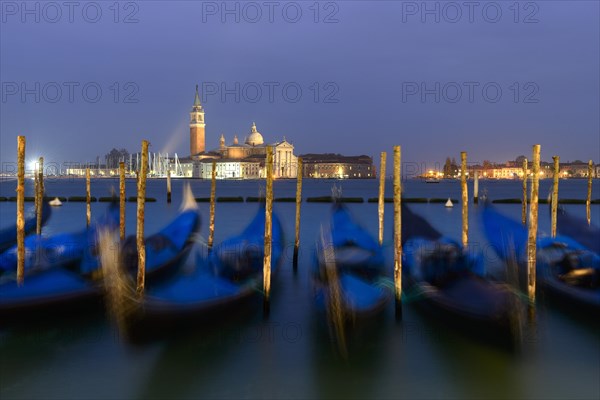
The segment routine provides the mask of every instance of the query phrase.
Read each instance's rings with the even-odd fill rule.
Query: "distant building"
[[[571,163],[564,163],[560,164],[559,168],[561,177],[584,178],[588,177],[588,163],[580,161],[576,161]],[[594,167],[592,167],[592,177],[596,176]]]
[[[180,158],[178,165],[172,161],[169,166],[172,175],[177,176],[188,178],[201,178],[201,169],[199,163],[191,158]]]
[[[483,178],[487,177],[486,172],[486,171],[482,165],[473,165],[467,166],[467,173],[469,178],[474,178],[474,177],[476,173],[479,178]]]
[[[198,90],[198,86],[196,84],[196,91],[194,103],[190,115],[190,156],[192,157],[197,156],[205,151],[205,128],[204,111],[200,101]]]
[[[294,146],[290,143],[284,137],[282,141],[269,144],[264,143],[263,135],[258,131],[255,123],[253,123],[244,143],[240,143],[236,134],[231,145],[226,145],[224,135],[221,135],[219,148],[210,152],[223,159],[228,160],[230,164],[234,161],[247,164],[247,168],[251,169],[251,165],[258,163],[264,166],[266,156],[267,146],[273,147],[274,157],[273,173],[275,178],[295,178],[297,175],[297,156],[293,155],[294,150]],[[242,168],[241,164],[239,168]]]
[[[214,160],[216,169],[216,179],[258,179],[264,177],[264,159],[261,166],[261,161],[257,160],[218,159]],[[204,179],[212,179],[212,161],[202,161],[200,164],[200,177]]]
[[[372,158],[366,155],[354,156],[345,156],[338,154],[327,153],[325,154],[309,154],[301,155],[303,163],[303,176],[311,178],[362,179],[376,178],[375,169]]]
[[[484,177],[496,179],[522,179],[523,173],[522,167],[517,166],[515,162],[509,162],[504,166],[499,166],[497,165],[493,168],[484,171]],[[559,175],[561,179],[574,178],[584,178],[588,177],[588,164],[580,161],[569,163],[561,163],[559,166]],[[540,167],[539,178],[541,179],[552,178],[554,174],[554,167],[553,163],[547,162],[540,162]],[[599,172],[597,165],[591,169],[593,176],[597,177]],[[531,165],[530,163],[527,172],[529,177],[531,174]]]
[[[496,179],[515,179],[519,178],[523,176],[523,172],[522,168],[514,167],[503,167],[501,168],[495,168],[491,170],[491,176],[488,175],[488,177]]]
[[[221,135],[218,148],[206,152],[205,145],[205,131],[204,110],[200,102],[198,87],[196,87],[196,93],[190,119],[190,162],[198,164],[198,177],[210,179],[212,175],[212,161],[216,161],[217,179],[255,179],[264,177],[265,173],[264,168],[268,145],[273,148],[274,159],[273,170],[274,178],[297,178],[297,158],[294,154],[294,146],[284,138],[280,141],[272,143],[265,143],[263,136],[258,130],[254,122],[243,143],[239,142],[237,135],[235,135],[231,144],[227,145],[223,134]]]

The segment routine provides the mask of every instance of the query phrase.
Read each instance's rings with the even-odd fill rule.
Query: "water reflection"
[[[235,383],[228,379],[219,378],[215,371],[230,370],[227,366],[229,354],[237,352],[237,347],[241,345],[245,334],[244,330],[249,321],[238,320],[216,326],[207,326],[200,330],[194,330],[175,335],[163,342],[161,350],[150,371],[135,397],[140,399],[189,398],[207,397],[210,392],[213,398],[219,394],[213,390],[221,386],[225,388]]]
[[[317,397],[322,398],[340,397],[345,398],[366,398],[371,397],[377,384],[377,375],[388,373],[382,370],[381,356],[385,346],[389,341],[390,330],[386,320],[390,320],[388,315],[380,315],[365,326],[356,326],[348,328],[345,333],[346,344],[345,353],[341,352],[336,338],[328,324],[324,313],[314,312],[311,327],[313,333],[312,348],[312,374]]]

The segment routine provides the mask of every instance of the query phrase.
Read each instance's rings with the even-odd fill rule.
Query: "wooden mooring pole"
[[[474,171],[474,196],[473,198],[474,204],[478,204],[478,200],[479,178],[478,171]]]
[[[24,240],[25,236],[24,201],[25,183],[25,154],[26,140],[25,136],[18,136],[18,163],[17,190],[17,214],[16,218],[17,236],[17,282],[19,286],[23,284],[24,278],[25,250]]]
[[[593,161],[589,159],[588,168],[588,182],[587,189],[586,210],[586,214],[588,225],[592,224],[591,223],[591,201],[592,191],[593,169]]]
[[[393,182],[394,204],[394,276],[396,316],[398,320],[402,320],[402,305],[401,301],[402,293],[402,249],[401,232],[402,228],[401,219],[401,146],[394,146],[394,173]]]
[[[145,202],[146,186],[146,181],[148,169],[148,148],[149,144],[147,140],[143,140],[142,143],[141,160],[141,164],[139,172],[137,194],[137,230],[136,237],[137,241],[138,263],[137,286],[136,290],[138,295],[140,296],[144,293],[145,279],[145,263],[146,255],[144,237]]]
[[[468,199],[467,176],[467,152],[461,152],[461,181],[462,203],[462,245],[467,247],[468,241]]]
[[[90,227],[89,226],[91,222],[91,192],[90,173],[90,169],[88,166],[86,169],[86,226]]]
[[[212,164],[211,188],[210,195],[210,200],[209,223],[209,234],[207,246],[209,251],[213,250],[212,249],[214,239],[215,219],[215,206],[216,184],[216,161],[213,161]]]
[[[167,203],[171,203],[171,172],[169,168],[167,166]]]
[[[384,218],[385,198],[384,200],[385,191],[386,153],[387,152],[381,152],[380,160],[379,179],[379,186],[378,209],[379,231],[379,243],[380,247],[383,243],[384,231]]]
[[[528,169],[528,162],[526,158],[523,160],[523,164],[522,166],[523,170],[523,174],[522,191],[523,189],[522,198],[522,223],[524,226],[527,222],[527,191]]]
[[[295,239],[294,244],[293,265],[294,271],[297,270],[299,248],[300,238],[300,223],[301,213],[302,191],[302,176],[303,172],[302,163],[302,158],[298,157],[297,162],[297,177],[296,200],[295,225]]]
[[[273,149],[271,146],[267,146],[266,169],[266,177],[265,216],[264,252],[263,275],[264,301],[264,306],[265,314],[268,314],[269,309],[271,274],[272,226],[272,211],[273,189]]]
[[[119,237],[122,242],[125,238],[125,203],[126,199],[125,184],[125,166],[124,162],[119,162],[119,203],[120,207],[119,228]]]
[[[34,178],[34,208],[37,213],[38,208],[38,204],[39,198],[38,199],[39,187],[39,180],[38,182],[39,177],[38,172],[38,164],[36,164],[34,168],[33,174]]]
[[[37,184],[36,200],[36,234],[41,236],[42,226],[42,217],[44,190],[44,180],[43,176],[44,166],[43,168],[44,158],[40,156],[39,161],[39,168],[37,174]]]
[[[557,220],[558,198],[558,194],[559,176],[560,172],[559,167],[559,156],[553,156],[554,167],[553,182],[553,188],[551,200],[551,237],[555,239],[557,232]]]
[[[532,183],[529,216],[527,253],[528,271],[528,293],[529,299],[532,304],[535,302],[536,288],[536,255],[538,219],[539,172],[540,168],[540,155],[541,145],[533,145],[532,176]]]

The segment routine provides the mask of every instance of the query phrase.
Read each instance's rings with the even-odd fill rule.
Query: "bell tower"
[[[196,90],[194,103],[190,115],[190,156],[194,156],[205,151],[205,130],[204,111],[200,101],[198,90],[198,85],[196,85]]]

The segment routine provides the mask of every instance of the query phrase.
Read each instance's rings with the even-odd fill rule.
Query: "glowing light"
[[[36,159],[34,160],[30,160],[32,161],[27,162],[27,170],[31,170],[32,171],[37,172],[39,166],[38,164],[38,160]]]

